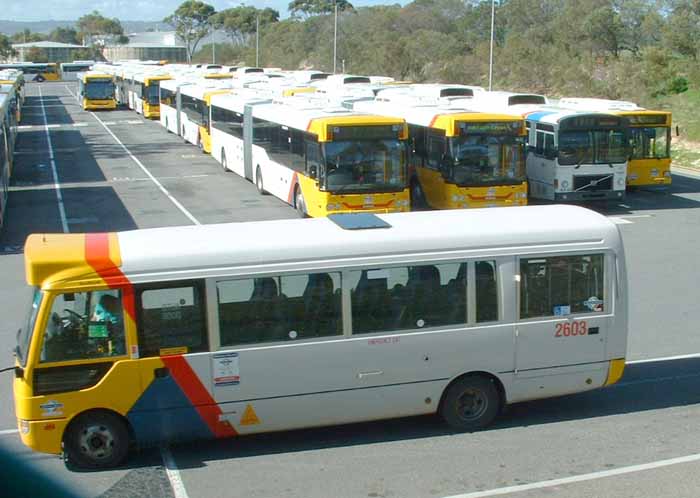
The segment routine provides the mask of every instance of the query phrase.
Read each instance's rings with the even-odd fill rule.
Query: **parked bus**
[[[186,141],[200,148],[207,153],[211,153],[210,124],[210,114],[211,96],[218,94],[229,93],[231,89],[230,82],[215,80],[204,80],[200,79],[189,85],[185,85],[180,88],[180,100],[177,108],[178,118],[180,125],[180,135]]]
[[[116,109],[115,85],[115,80],[114,76],[100,72],[89,71],[78,75],[78,90],[77,97],[79,102],[84,110],[112,110]]]
[[[223,166],[254,182],[259,192],[272,194],[296,208],[300,216],[325,216],[332,213],[409,211],[410,206],[407,178],[407,127],[403,119],[373,115],[325,105],[303,95],[270,100],[263,94],[253,92],[211,96],[211,130],[212,154]]]
[[[410,184],[413,207],[425,204],[432,208],[443,209],[526,205],[528,189],[525,168],[525,153],[526,131],[523,118],[506,114],[474,112],[458,105],[431,104],[422,99],[426,92],[422,89],[418,92],[380,92],[375,100],[354,102],[353,109],[384,115],[399,117],[407,121],[413,151]],[[471,97],[471,88],[440,88],[440,99],[460,96],[460,102],[469,102],[460,91],[468,91]]]
[[[27,323],[18,334],[14,388],[15,410],[22,442],[35,451],[65,454],[69,462],[86,467],[110,467],[124,460],[131,444],[141,446],[165,441],[217,438],[438,412],[456,430],[475,430],[489,425],[506,404],[590,390],[618,382],[624,369],[627,337],[627,285],[623,245],[617,226],[604,216],[584,208],[558,205],[478,210],[455,210],[367,216],[359,225],[355,216],[342,215],[316,220],[287,220],[138,230],[116,233],[30,235],[24,248],[27,283],[35,288]]]
[[[12,88],[5,92],[15,95],[16,103],[16,120],[19,124],[21,120],[22,112],[22,108],[25,98],[25,83],[22,71],[14,69],[5,69],[0,71],[0,85]]]
[[[165,127],[168,132],[179,135],[182,128],[181,117],[178,111],[181,105],[181,97],[180,90],[183,85],[188,85],[193,84],[193,81],[182,78],[173,78],[173,79],[162,81],[160,85],[160,102],[159,109],[161,125]]]
[[[627,118],[630,124],[631,148],[627,170],[627,186],[633,187],[640,186],[670,185],[672,181],[670,168],[671,162],[671,134],[672,116],[671,112],[650,110],[642,108],[631,102],[585,98],[567,98],[559,100],[559,105],[580,110],[606,112]]]
[[[44,63],[22,62],[20,63],[0,63],[0,70],[5,69],[18,69],[23,71],[25,81],[34,81],[38,82],[49,81],[58,81],[60,78],[57,63]]]
[[[78,74],[89,71],[96,61],[74,61],[72,62],[66,62],[60,64],[60,69],[61,79],[64,81],[76,81],[79,79]]]
[[[12,169],[15,139],[17,131],[16,118],[16,113],[13,108],[11,102],[11,97],[7,94],[0,93],[0,231],[4,224],[6,210],[9,191],[9,186]]]

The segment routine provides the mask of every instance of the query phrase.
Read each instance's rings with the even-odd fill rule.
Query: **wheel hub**
[[[86,427],[80,435],[79,444],[82,453],[94,459],[105,459],[112,455],[114,440],[113,436],[108,428],[102,425],[98,425]]]

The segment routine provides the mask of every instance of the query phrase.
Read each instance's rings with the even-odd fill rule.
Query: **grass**
[[[680,133],[679,138],[686,142],[694,142],[700,144],[700,89],[692,88],[681,94],[665,97],[658,99],[658,104],[657,108],[671,111],[673,115],[673,121],[674,127],[673,134],[675,140],[675,128],[677,125]]]

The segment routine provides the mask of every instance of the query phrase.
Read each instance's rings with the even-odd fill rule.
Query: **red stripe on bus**
[[[105,282],[109,288],[118,288],[122,290],[122,298],[124,307],[126,312],[135,323],[136,318],[135,305],[135,298],[132,284],[115,263],[111,260],[109,252],[109,233],[89,233],[85,235],[85,253],[86,261]]]
[[[226,421],[222,421],[220,417],[223,413],[197,375],[192,369],[187,361],[183,356],[177,355],[178,356],[161,357],[161,361],[166,365],[170,372],[170,374],[214,435],[216,438],[230,437],[238,434],[232,425]]]
[[[430,123],[428,127],[431,128],[433,128],[435,123],[437,120],[441,115],[439,114],[437,115],[436,115],[432,118]]]

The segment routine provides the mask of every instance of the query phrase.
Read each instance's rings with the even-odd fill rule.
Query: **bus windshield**
[[[37,288],[35,288],[30,308],[25,325],[23,328],[19,330],[17,338],[17,346],[15,350],[17,356],[22,366],[26,366],[27,355],[32,334],[36,321],[42,298],[42,292]]]
[[[143,98],[146,99],[149,105],[155,105],[159,104],[160,100],[160,95],[159,84],[158,82],[154,82],[147,86]]]
[[[98,100],[105,99],[110,99],[114,97],[115,90],[115,86],[113,82],[109,80],[91,80],[86,83],[85,88],[85,98]]]
[[[625,144],[625,130],[594,130],[572,131],[563,132],[559,134],[559,149],[558,153],[560,165],[599,164],[624,163],[627,158],[627,148]]]
[[[322,149],[325,160],[325,172],[321,172],[321,185],[327,190],[335,193],[342,192],[377,192],[391,190],[403,190],[406,186],[407,150],[405,142],[396,139],[379,139],[373,140],[338,141],[325,143]]]
[[[670,149],[669,145],[670,127],[645,127],[643,128],[630,128],[632,149],[631,154],[631,159],[652,159],[659,158],[661,159],[670,157]]]
[[[449,144],[453,164],[448,173],[449,180],[461,186],[519,184],[526,180],[523,149],[524,150],[525,137],[505,137],[482,135],[472,135],[451,138]]]

